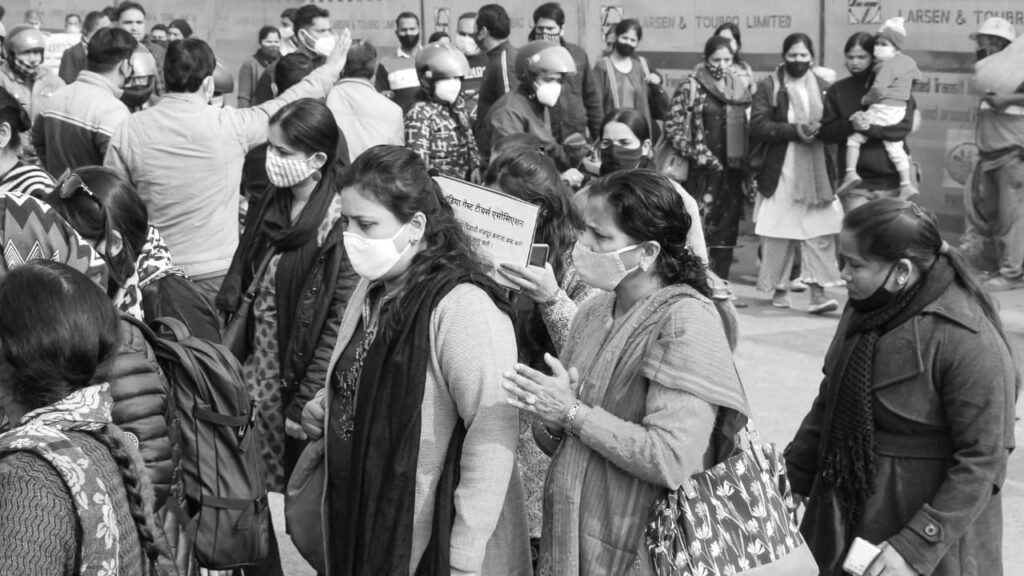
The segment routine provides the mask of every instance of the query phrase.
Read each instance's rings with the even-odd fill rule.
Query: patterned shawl
[[[97,432],[111,425],[111,398],[108,384],[100,384],[78,390],[57,403],[36,410],[24,416],[17,427],[0,436],[0,456],[19,451],[30,452],[44,459],[58,472],[71,495],[81,529],[79,556],[79,574],[86,576],[116,576],[121,573],[119,566],[120,533],[111,497],[99,474],[79,448],[73,445],[66,432]]]
[[[676,304],[687,298],[701,298],[691,287],[680,285],[663,288],[635,305],[608,328],[615,300],[613,292],[596,296],[580,308],[562,355],[564,364],[581,368],[579,398],[588,405],[600,408],[623,420],[640,424],[645,414],[648,384],[643,370],[653,363],[666,378],[660,384],[690,392],[709,403],[728,409],[718,418],[729,422],[717,427],[719,436],[728,436],[727,443],[713,442],[716,457],[731,450],[732,435],[725,428],[742,427],[749,409],[724,337],[720,351],[707,348],[651,352],[651,342]],[[544,494],[544,524],[538,572],[541,576],[618,575],[628,573],[642,548],[644,527],[654,502],[666,490],[624,472],[576,438],[566,436],[552,459]],[[703,354],[705,361],[695,360]]]
[[[152,283],[169,275],[175,275],[186,276],[183,270],[173,264],[167,245],[155,227],[149,226],[147,239],[136,261],[133,273],[127,278],[124,285],[115,299],[119,310],[139,320],[145,320],[142,305],[142,290]]]

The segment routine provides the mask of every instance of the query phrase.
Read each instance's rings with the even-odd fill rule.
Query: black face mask
[[[414,35],[402,35],[398,36],[400,43],[403,48],[407,50],[415,48],[419,44],[420,38],[420,34]]]
[[[976,50],[976,60],[980,61],[995,53],[986,48],[983,48]]]
[[[600,175],[605,175],[617,171],[627,169],[634,169],[638,167],[643,159],[642,147],[632,149],[615,145],[601,149],[601,160]]]
[[[622,43],[620,42],[615,42],[614,46],[614,50],[621,56],[625,57],[629,57],[636,51],[636,46]]]
[[[787,61],[785,64],[786,73],[795,78],[802,78],[811,68],[811,63],[799,61],[795,62]]]
[[[857,300],[850,297],[849,304],[856,312],[863,313],[868,313],[876,311],[886,307],[896,300],[899,292],[893,292],[887,289],[886,285],[895,270],[897,265],[893,265],[889,272],[877,290],[866,298]]]

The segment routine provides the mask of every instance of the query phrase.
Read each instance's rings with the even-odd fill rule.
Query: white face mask
[[[891,59],[896,55],[896,50],[894,46],[883,46],[879,45],[874,47],[873,56],[878,60],[882,61],[886,61]]]
[[[304,181],[318,170],[311,166],[308,159],[290,159],[282,157],[272,149],[267,149],[266,168],[269,181],[277,188],[288,188],[296,185]]]
[[[542,84],[534,84],[534,88],[537,101],[543,105],[550,108],[556,105],[560,96],[562,88],[562,84],[555,82],[549,82]]]
[[[282,27],[278,30],[280,30],[281,38],[284,39],[288,39],[294,37],[294,29],[291,27]]]
[[[307,30],[302,30],[301,33],[305,34],[307,39],[304,43],[309,49],[318,54],[326,57],[332,53],[335,47],[337,40],[333,34],[329,34],[319,38],[314,39],[312,35]],[[308,40],[314,40],[311,47]]]
[[[373,281],[381,278],[392,269],[412,246],[410,241],[400,253],[394,243],[409,224],[405,224],[391,238],[381,239],[371,239],[349,232],[343,232],[344,243],[347,254],[354,270],[360,277]]]
[[[613,252],[603,253],[595,252],[577,242],[573,251],[573,263],[580,278],[585,284],[604,291],[614,291],[621,282],[630,274],[639,268],[639,264],[632,268],[627,269],[620,255],[636,249],[641,245],[632,245]]]
[[[468,57],[474,56],[480,53],[480,49],[479,46],[474,38],[466,36],[458,35],[455,39],[454,44],[462,53]]]
[[[462,81],[457,78],[450,78],[448,79],[441,79],[436,81],[434,87],[434,92],[437,99],[450,104],[455,102],[458,98],[461,92],[462,86]]]

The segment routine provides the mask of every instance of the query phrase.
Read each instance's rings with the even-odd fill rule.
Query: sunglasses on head
[[[70,198],[80,191],[83,192],[99,204],[102,209],[102,204],[99,199],[84,181],[80,175],[69,171],[64,174],[59,182],[56,186],[56,190],[60,198],[65,200]]]

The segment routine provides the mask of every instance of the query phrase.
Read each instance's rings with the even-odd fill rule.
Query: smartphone
[[[541,243],[539,244],[533,244],[532,247],[529,259],[529,265],[543,268],[546,265],[550,249],[550,245]]]

